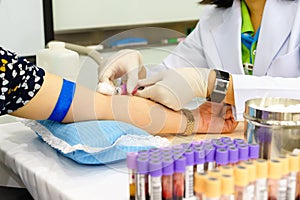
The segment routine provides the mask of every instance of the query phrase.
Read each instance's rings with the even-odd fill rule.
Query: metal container
[[[281,154],[285,154],[292,151],[297,148],[300,149],[300,100],[291,99],[285,98],[259,98],[246,101],[244,116],[244,135],[246,140],[250,143],[256,143],[260,145],[260,158],[268,159],[276,157]]]

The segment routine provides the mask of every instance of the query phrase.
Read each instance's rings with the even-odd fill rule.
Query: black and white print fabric
[[[39,90],[44,81],[44,77],[45,73],[43,69],[36,66],[31,63],[25,59],[20,58],[14,53],[1,47],[0,48],[0,103],[0,115],[10,113],[14,111],[23,106],[31,100]]]

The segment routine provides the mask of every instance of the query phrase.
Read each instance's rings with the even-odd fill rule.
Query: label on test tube
[[[256,187],[255,196],[256,200],[267,200],[268,198],[267,184],[268,168],[268,163],[266,160],[262,159],[258,159],[257,161],[256,159],[256,177],[257,175],[256,183]]]
[[[278,160],[270,160],[269,163],[268,183],[268,195],[269,195],[268,199],[284,200],[283,196],[280,191],[279,189],[280,187],[280,181],[282,177],[282,163]]]
[[[137,162],[137,198],[140,200],[144,200],[149,199],[148,184],[148,158],[144,157],[138,157]]]
[[[298,156],[294,154],[288,154],[289,164],[289,172],[288,181],[287,196],[287,200],[295,200],[296,198],[296,190],[297,178],[297,174],[299,170],[299,165],[300,163],[298,161]]]
[[[151,190],[150,199],[153,200],[162,200],[162,184],[161,180],[162,176],[162,165],[161,161],[157,160],[153,160],[149,161],[149,172],[151,179]]]
[[[256,165],[251,161],[247,161],[241,164],[246,167],[247,167],[248,171],[249,179],[249,183],[247,187],[247,189],[248,199],[251,200],[255,199],[255,187],[256,183],[255,185],[256,177]]]
[[[280,184],[279,190],[281,195],[283,199],[287,199],[287,188],[289,169],[289,161],[287,157],[283,155],[280,155],[278,158],[278,160],[280,160],[282,164],[282,173],[283,175],[280,181],[279,186]]]
[[[247,187],[249,183],[248,169],[245,167],[241,165],[237,165],[234,169],[234,173],[235,189],[235,199],[244,200],[248,200],[248,196],[247,191],[248,193]]]
[[[193,148],[189,148],[184,151],[184,156],[186,159],[186,163],[185,180],[185,198],[190,198],[194,196],[194,151],[191,149]]]

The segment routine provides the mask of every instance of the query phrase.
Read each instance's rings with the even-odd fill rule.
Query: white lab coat
[[[300,4],[299,0],[292,1],[282,0],[267,0],[262,19],[254,66],[253,76],[245,75],[242,65],[241,44],[241,17],[240,0],[235,0],[232,7],[225,9],[216,8],[213,6],[206,6],[195,29],[186,39],[186,40],[178,45],[173,53],[168,56],[163,62],[163,68],[190,67],[201,67],[216,68],[230,72],[233,77],[234,90],[236,107],[237,120],[243,120],[244,104],[247,99],[259,97],[286,97],[300,99]]]

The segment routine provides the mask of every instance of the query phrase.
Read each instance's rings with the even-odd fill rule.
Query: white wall
[[[83,29],[92,28],[98,28],[120,26],[143,24],[160,23],[183,21],[197,20],[199,16],[201,7],[197,4],[198,0],[124,0],[53,0],[54,26],[54,31],[62,31]]]
[[[8,49],[15,51],[22,56],[30,56],[35,54],[38,49],[44,48],[45,44],[44,32],[43,11],[43,7],[42,0],[0,0],[0,25],[1,29],[0,36],[0,45]]]

